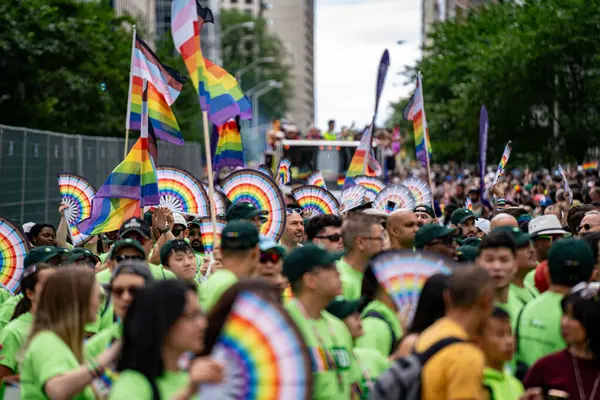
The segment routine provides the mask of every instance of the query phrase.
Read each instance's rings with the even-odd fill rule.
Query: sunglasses
[[[593,228],[598,225],[585,224],[577,227],[577,232],[581,232],[584,228],[587,231],[591,230]]]
[[[287,208],[287,214],[289,215],[294,213],[301,214],[302,214],[302,208]]]
[[[139,256],[123,255],[119,255],[115,257],[115,259],[118,263],[127,260],[132,260],[145,261],[145,257]]]
[[[317,238],[322,239],[326,239],[332,242],[337,242],[342,238],[341,234],[330,234],[332,235],[324,236],[314,236]]]
[[[176,237],[180,235],[180,233],[184,230],[180,229],[172,229],[171,231],[174,236]]]
[[[270,261],[271,263],[275,263],[279,262],[282,258],[281,254],[276,253],[266,252],[261,252],[260,257],[260,263],[264,264]]]
[[[111,289],[111,293],[117,297],[121,297],[125,292],[129,293],[129,295],[133,297],[140,288],[135,286],[132,286],[128,287],[112,287]]]

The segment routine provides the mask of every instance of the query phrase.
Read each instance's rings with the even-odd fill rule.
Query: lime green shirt
[[[6,300],[0,307],[0,329],[3,329],[10,321],[16,307],[16,306],[23,297],[23,294],[18,294]]]
[[[0,350],[0,365],[4,365],[12,370],[14,374],[18,374],[18,365],[22,355],[22,348],[29,334],[33,321],[33,317],[31,313],[27,312],[12,320],[0,333],[0,343],[2,347]]]
[[[299,329],[309,350],[312,364],[314,383],[312,400],[347,400],[351,398],[353,379],[357,375],[354,371],[356,364],[352,351],[352,338],[346,326],[343,322],[324,310],[320,313],[322,317],[317,320],[308,320],[298,304],[298,300],[293,300],[284,306]]]
[[[333,141],[337,140],[337,134],[334,132],[325,132],[324,131],[323,136],[325,140]]]
[[[523,386],[520,381],[510,374],[505,371],[500,371],[487,367],[484,370],[483,386],[490,392],[490,399],[495,400],[518,400],[524,390]]]
[[[120,373],[110,392],[109,399],[110,400],[152,399],[152,391],[151,386],[147,378],[139,372],[132,370],[126,370]],[[185,388],[189,381],[187,373],[182,371],[178,372],[173,372],[165,371],[162,376],[156,379],[156,383],[161,399],[171,399],[179,392]],[[191,399],[199,399],[199,396],[195,395]]]
[[[561,334],[561,324],[562,310],[561,303],[563,295],[550,291],[546,291],[525,306],[519,320],[517,336],[517,360],[529,366],[533,365],[536,361],[545,356],[563,349],[567,346]]]
[[[536,269],[534,269],[531,271],[525,276],[524,281],[525,286],[534,289],[539,295],[539,292],[535,284],[535,277]]]
[[[509,296],[512,295],[514,299],[520,303],[522,307],[530,301],[534,299],[539,296],[539,292],[535,287],[531,287],[526,283],[523,288],[513,284],[510,284],[509,289]]]
[[[342,294],[345,299],[349,301],[358,300],[361,296],[363,273],[355,269],[343,259],[338,260],[336,265],[340,275],[340,279],[342,283]]]
[[[510,316],[511,325],[513,332],[516,328],[516,322],[523,305],[519,300],[514,291],[509,288],[507,303],[496,302],[496,306],[497,306],[507,312]]]
[[[208,313],[218,301],[224,292],[236,283],[238,280],[237,276],[232,271],[225,269],[221,269],[212,273],[208,278],[208,279],[201,283],[199,289],[199,293],[200,303],[204,312]]]
[[[382,356],[379,351],[367,348],[354,348],[354,356],[357,364],[357,368],[353,369],[357,372],[357,376],[353,380],[356,382],[357,390],[361,400],[368,399],[369,389],[375,382],[379,375],[390,367],[391,363],[387,358]]]
[[[148,264],[151,273],[154,279],[156,280],[177,279],[174,273],[166,269],[159,265],[153,264]],[[107,268],[97,273],[96,274],[96,280],[102,284],[106,284],[110,282],[111,276],[111,270]]]
[[[2,286],[0,286],[0,304],[2,304],[8,299],[12,297],[12,293],[9,290]]]
[[[390,349],[392,349],[394,338],[390,329],[391,325],[396,341],[400,340],[403,334],[401,325],[394,311],[386,305],[378,300],[373,300],[364,309],[361,316],[362,319],[363,335],[356,340],[356,347],[374,349],[378,351],[382,356],[387,358],[390,354]],[[370,316],[365,318],[365,315],[370,311],[377,312],[385,318],[385,321],[379,318]]]
[[[86,358],[95,358],[99,356],[105,350],[117,339],[121,338],[122,334],[122,325],[118,323],[114,323],[109,327],[104,329],[88,339],[85,345],[85,350]]]
[[[36,400],[48,399],[43,390],[45,384],[52,378],[76,369],[80,367],[80,364],[71,350],[56,334],[50,331],[42,331],[36,334],[25,351],[24,358],[21,368],[20,380],[21,390],[21,399]],[[88,386],[77,394],[71,398],[74,400],[94,400],[95,396],[90,386]]]

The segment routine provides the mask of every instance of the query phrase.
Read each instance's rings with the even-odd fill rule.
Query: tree
[[[514,151],[510,161],[550,166],[560,161],[582,161],[588,148],[599,145],[600,137],[597,131],[599,111],[600,79],[595,72],[600,68],[600,44],[592,39],[600,31],[600,3],[575,0],[528,0],[522,5],[511,2],[486,7],[459,21],[450,21],[439,24],[431,34],[432,45],[424,50],[424,58],[406,72],[407,80],[414,82],[417,69],[422,72],[425,104],[433,150],[433,161],[453,160],[473,163],[477,161],[479,109],[483,103],[488,108],[490,119],[488,157],[500,156],[505,142],[512,139]],[[403,102],[395,104],[394,122],[400,118]]]
[[[134,21],[127,17],[120,18],[115,16],[114,10],[103,2],[85,2],[74,0],[24,0],[17,2],[9,0],[0,0],[0,84],[0,122],[13,125],[89,135],[122,136],[124,132],[131,47],[131,35],[124,27]]]

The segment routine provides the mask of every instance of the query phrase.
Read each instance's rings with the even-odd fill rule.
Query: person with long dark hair
[[[140,399],[176,399],[192,398],[196,393],[198,384],[202,382],[219,382],[223,375],[222,365],[208,358],[195,359],[192,366],[193,374],[180,370],[178,363],[183,354],[189,352],[197,354],[204,350],[204,340],[207,323],[204,315],[198,304],[196,288],[192,285],[181,281],[167,280],[155,282],[137,291],[134,299],[127,311],[123,327],[123,346],[117,365],[119,376],[110,393],[109,399]]]

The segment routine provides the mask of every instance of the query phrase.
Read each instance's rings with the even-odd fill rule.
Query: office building
[[[144,40],[151,46],[154,40],[155,29],[156,25],[155,16],[155,0],[112,0],[111,4],[118,15],[131,15],[137,22],[137,28]]]

